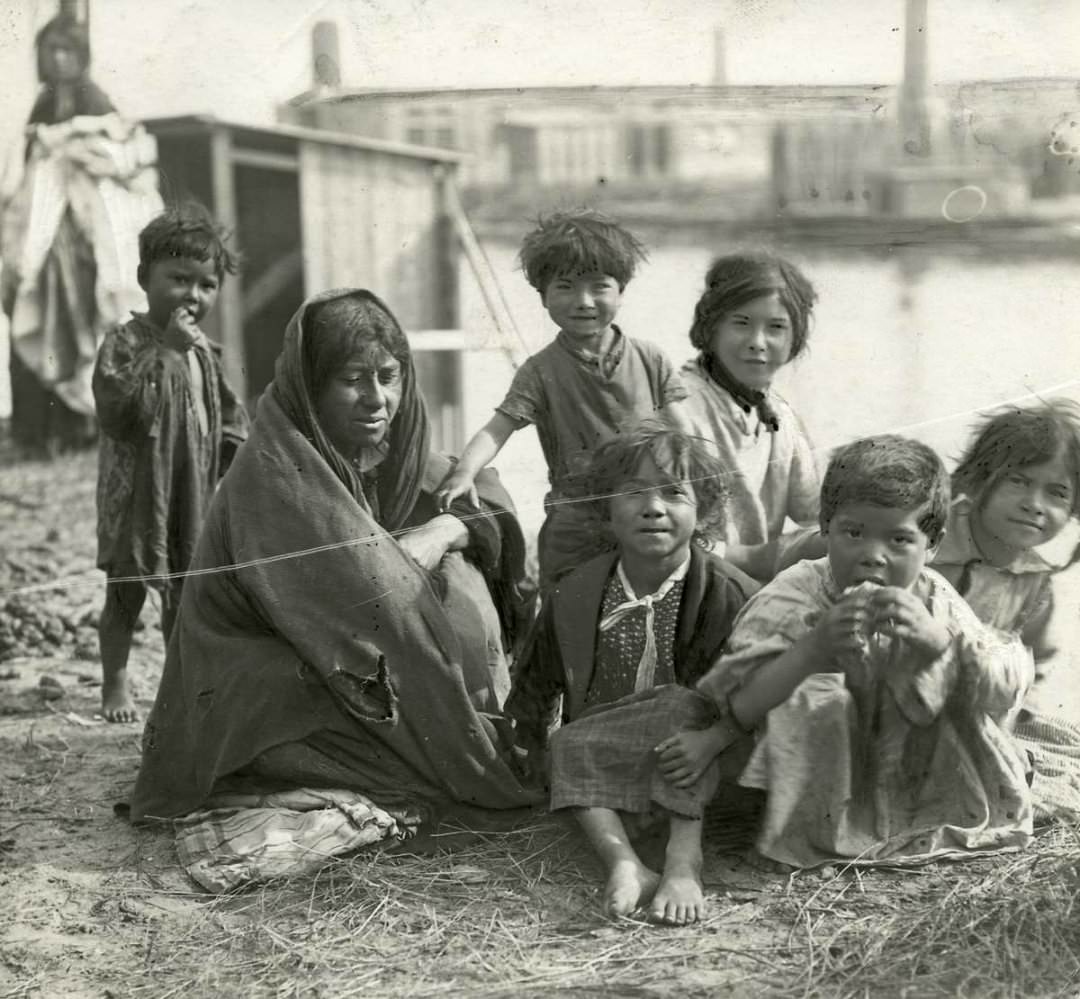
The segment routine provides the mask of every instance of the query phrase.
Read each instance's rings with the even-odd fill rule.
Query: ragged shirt
[[[1034,673],[1030,653],[1018,639],[984,626],[946,580],[933,570],[924,569],[912,588],[934,618],[944,623],[953,639],[944,653],[930,663],[919,660],[905,642],[894,640],[855,670],[850,663],[825,661],[784,702],[772,710],[741,783],[769,791],[758,846],[760,852],[778,861],[803,867],[838,859],[892,862],[1022,846],[1030,840],[1032,816],[1025,757],[1008,733]],[[826,559],[802,562],[784,571],[745,606],[736,623],[725,655],[696,686],[720,707],[758,669],[782,656],[813,630],[843,596]]]
[[[218,348],[202,338],[183,353],[164,346],[161,331],[144,314],[134,314],[130,321],[107,332],[98,354],[92,382],[97,414],[102,432],[99,445],[98,514],[98,566],[111,574],[158,575],[185,570],[190,562],[211,493],[223,469],[223,462],[247,435],[248,418],[242,404],[225,377]]]

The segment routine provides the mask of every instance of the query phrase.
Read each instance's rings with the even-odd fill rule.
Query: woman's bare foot
[[[651,899],[660,881],[659,875],[639,862],[628,859],[624,859],[616,862],[611,868],[604,892],[603,902],[605,913],[614,916],[628,916]]]
[[[111,676],[106,676],[103,681],[101,714],[106,721],[114,723],[127,723],[139,721],[139,715],[131,695],[125,669]]]
[[[649,909],[650,921],[671,925],[685,925],[699,921],[704,915],[706,906],[699,871],[693,864],[667,864]]]

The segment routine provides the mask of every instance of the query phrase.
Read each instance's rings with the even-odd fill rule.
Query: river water
[[[805,421],[823,460],[832,447],[860,436],[888,431],[912,434],[938,449],[951,462],[959,454],[979,413],[1009,401],[1054,394],[1080,399],[1080,251],[1037,256],[925,247],[907,247],[895,252],[814,249],[791,253],[820,293],[808,352],[781,372],[776,385]],[[711,257],[731,247],[710,245],[674,234],[653,242],[650,259],[627,288],[618,320],[625,332],[657,342],[678,365],[693,355],[686,335]],[[515,245],[489,240],[483,245],[529,351],[537,350],[555,333],[538,297],[516,268]],[[547,475],[533,429],[516,433],[495,463],[519,505],[523,523],[533,530],[540,524]],[[509,384],[513,369],[504,351],[470,350],[466,362],[465,417],[468,434],[483,424]],[[467,264],[463,264],[461,287],[464,328],[493,340],[491,321]]]

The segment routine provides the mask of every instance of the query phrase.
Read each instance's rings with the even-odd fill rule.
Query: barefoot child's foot
[[[671,925],[685,925],[699,921],[704,915],[706,906],[698,869],[691,865],[673,865],[668,864],[648,910],[650,921]]]
[[[103,681],[101,714],[106,721],[116,723],[128,723],[138,721],[139,715],[128,686],[126,670]]]
[[[604,892],[603,901],[604,909],[607,914],[615,916],[627,916],[650,900],[660,881],[660,876],[639,862],[627,859],[619,861],[611,868]]]

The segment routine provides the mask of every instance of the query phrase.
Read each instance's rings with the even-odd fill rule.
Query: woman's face
[[[51,31],[41,40],[41,68],[46,80],[55,83],[71,82],[79,79],[83,69],[78,52],[67,35]]]
[[[381,345],[373,343],[360,349],[329,379],[315,403],[320,426],[337,450],[349,460],[358,457],[363,451],[377,446],[385,439],[399,406],[403,389],[403,372],[400,363]]]

